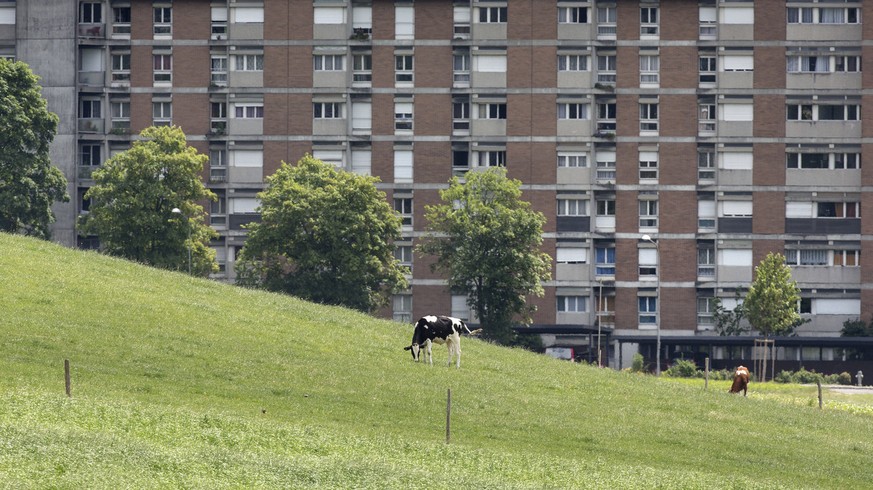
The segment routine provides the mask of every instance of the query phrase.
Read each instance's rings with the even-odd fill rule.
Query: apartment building
[[[801,337],[835,337],[846,319],[869,318],[873,303],[870,230],[872,174],[861,164],[871,142],[870,70],[862,70],[873,32],[873,1],[615,0],[611,1],[479,0],[180,0],[26,1],[0,1],[0,55],[26,60],[42,78],[50,108],[62,117],[52,156],[70,180],[71,205],[57,207],[56,238],[70,245],[92,246],[93,238],[75,238],[74,217],[89,209],[83,198],[93,170],[150,124],[181,125],[191,144],[211,157],[203,178],[220,199],[209,208],[223,278],[233,280],[233,263],[246,238],[242,225],[258,219],[256,194],[281,161],[295,162],[306,152],[349,171],[373,175],[403,218],[404,236],[396,256],[412,270],[411,290],[396,297],[389,315],[403,322],[434,311],[470,318],[464,298],[451,296],[425,259],[411,253],[424,228],[423,212],[450,178],[497,165],[524,183],[524,198],[545,215],[544,249],[554,257],[553,277],[543,298],[533,298],[536,325],[568,327],[572,335],[547,337],[548,342],[587,345],[596,325],[611,335],[645,338],[713,335],[710,298],[720,297],[728,307],[749,286],[755,265],[770,251],[784,253],[802,290],[801,312],[809,321],[797,330]],[[818,351],[819,359],[841,355],[833,349]],[[800,348],[780,355],[802,356]]]

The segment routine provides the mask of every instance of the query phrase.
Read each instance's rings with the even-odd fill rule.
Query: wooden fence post
[[[705,361],[705,390],[709,389],[708,388],[708,384],[710,371],[710,358],[706,356]]]
[[[66,358],[64,362],[65,384],[65,389],[67,397],[71,397],[71,382],[70,365],[70,361]]]
[[[446,420],[446,444],[450,444],[451,411],[451,389],[449,388],[447,392],[447,397]]]
[[[819,409],[821,410],[823,405],[822,392],[821,381],[817,380],[818,397]]]

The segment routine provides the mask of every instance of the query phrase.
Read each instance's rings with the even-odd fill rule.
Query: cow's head
[[[417,343],[413,343],[413,344],[404,348],[404,350],[410,350],[414,361],[417,362],[419,361],[420,347],[421,346]]]

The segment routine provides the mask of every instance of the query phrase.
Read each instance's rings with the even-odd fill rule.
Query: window
[[[658,152],[639,152],[639,180],[658,180]]]
[[[714,148],[698,148],[698,180],[715,180],[715,169],[716,157]]]
[[[639,312],[639,324],[657,324],[657,297],[638,296]]]
[[[315,6],[313,9],[313,24],[317,25],[322,24],[334,25],[346,23],[346,9],[343,7],[323,7]]]
[[[470,161],[469,145],[465,143],[456,143],[452,145],[452,164],[453,170],[459,170],[463,172],[469,169]]]
[[[589,55],[562,55],[558,54],[558,71],[565,72],[569,71],[574,72],[588,71],[589,69],[588,65]]]
[[[153,33],[156,35],[170,35],[172,32],[172,7],[156,7],[153,9],[154,15],[154,20]]]
[[[130,127],[130,101],[110,101],[111,129],[116,130],[128,130]]]
[[[414,8],[410,6],[398,6],[395,7],[395,39],[402,40],[409,40],[414,39]]]
[[[860,168],[860,153],[786,153],[787,164],[787,168],[792,169],[856,169]]]
[[[99,144],[84,144],[80,146],[79,165],[84,166],[98,166],[102,163],[101,152],[101,148]]]
[[[341,119],[343,116],[342,108],[343,104],[338,102],[315,102],[313,105],[313,117],[316,119]]]
[[[226,169],[227,161],[226,149],[211,149],[209,155],[210,177],[210,181],[215,182],[222,182],[226,180],[227,167]]]
[[[372,130],[372,102],[369,100],[364,100],[352,99],[352,103],[351,107],[352,113],[352,129],[354,134],[369,134]]]
[[[640,10],[640,36],[658,36],[658,7],[642,7]]]
[[[717,32],[717,7],[707,7],[701,6],[699,9],[699,39],[715,39]]]
[[[860,18],[858,9],[852,7],[848,8],[838,7],[789,7],[787,10],[787,22],[790,24],[856,24],[860,23]]]
[[[609,182],[614,183],[616,176],[616,155],[615,151],[598,151],[596,154],[596,180],[599,182]]]
[[[397,183],[413,182],[413,173],[414,155],[411,146],[409,150],[401,149],[394,149],[394,181]]]
[[[583,296],[556,296],[557,300],[557,311],[563,313],[581,313],[587,311],[587,302],[588,298]]]
[[[469,84],[470,80],[471,58],[469,52],[465,52],[459,53],[457,52],[453,54],[453,82],[456,84],[461,84],[465,86]]]
[[[712,248],[702,248],[698,248],[697,261],[698,265],[697,274],[700,277],[715,277],[715,250]]]
[[[353,54],[352,58],[353,62],[353,82],[360,82],[369,83],[372,79],[372,55],[368,53],[366,54]]]
[[[234,104],[234,118],[251,119],[262,119],[264,116],[264,108],[263,104]]]
[[[507,7],[479,7],[479,23],[507,23]]]
[[[227,34],[227,26],[228,16],[226,7],[211,7],[211,37],[214,39],[220,39]]]
[[[403,226],[412,226],[413,222],[413,198],[402,197],[404,198],[394,198],[394,210],[400,215]]]
[[[455,39],[469,39],[471,18],[469,5],[461,5],[459,6],[455,5],[453,11],[453,30]]]
[[[94,2],[82,2],[80,5],[80,23],[87,24],[99,24],[103,23],[102,14],[102,3]]]
[[[615,83],[616,79],[616,72],[617,60],[616,55],[598,55],[597,60],[598,64],[597,68],[598,70],[597,81],[601,83]]]
[[[211,56],[211,83],[217,86],[226,86],[228,81],[227,66],[228,60],[226,56]]]
[[[113,17],[112,34],[130,34],[131,24],[131,7],[113,7]]]
[[[754,70],[754,56],[751,54],[733,54],[731,55],[725,55],[721,57],[722,70],[726,72],[749,72]]]
[[[414,79],[413,65],[413,55],[397,55],[395,58],[395,82],[400,83],[412,83]]]
[[[588,168],[587,154],[579,152],[559,152],[557,154],[557,166],[560,168]]]
[[[314,55],[313,57],[314,71],[344,71],[344,63],[345,55]]]
[[[556,249],[556,255],[555,259],[557,263],[568,264],[587,264],[588,262],[587,254],[588,250],[587,248],[578,248],[562,247],[559,245]]]
[[[658,277],[657,248],[640,248],[638,251],[638,274],[641,281]]]
[[[737,122],[749,122],[753,121],[754,115],[754,106],[750,103],[746,104],[738,103],[724,103],[719,108],[721,114],[720,118],[724,121]]]
[[[585,120],[589,119],[589,104],[585,103],[558,103],[557,107],[558,111],[558,119],[563,120]]]
[[[710,133],[716,130],[717,109],[715,103],[708,103],[704,102],[699,104],[698,109],[698,131],[702,133]]]
[[[605,37],[615,37],[617,29],[616,23],[617,19],[617,11],[616,7],[597,7],[598,36]]]
[[[659,55],[640,55],[640,84],[659,84]]]
[[[713,316],[712,297],[697,297],[697,321],[698,325],[713,325]]]
[[[372,7],[369,5],[360,5],[352,3],[352,25],[354,36],[357,39],[365,40],[369,38],[372,32]]]
[[[246,23],[251,24],[262,24],[264,21],[264,7],[247,7],[233,6],[231,9],[233,23],[242,24]]]
[[[860,204],[857,202],[816,202],[817,212],[816,217],[823,218],[860,218]]]
[[[597,104],[597,129],[598,133],[609,132],[614,132],[616,129],[616,113],[617,105],[615,101],[611,101],[609,102],[602,102]]]
[[[712,196],[700,196],[698,199],[698,228],[702,231],[707,231],[714,230],[716,225],[716,216],[717,212],[716,207],[716,202]]]
[[[828,256],[828,251],[823,249],[803,249],[799,250],[793,249],[785,249],[786,265],[803,266],[825,266],[829,265]]]
[[[813,104],[791,104],[787,105],[787,120],[792,121],[852,121],[859,120],[860,110],[859,105],[851,104],[843,105]]]
[[[598,276],[615,276],[615,265],[616,261],[615,256],[615,247],[597,247],[595,250],[595,259],[596,263],[595,268],[595,274]]]
[[[474,151],[474,165],[481,167],[506,167],[506,152],[497,150],[498,151]]]
[[[716,55],[707,54],[699,56],[699,83],[716,83],[717,59]]]
[[[226,197],[219,196],[217,200],[210,203],[210,225],[215,225],[222,226],[226,224],[227,202]]]
[[[392,299],[393,319],[394,321],[402,323],[412,323],[412,300],[413,298],[411,294],[395,294]]]
[[[79,117],[86,119],[98,119],[102,117],[101,104],[101,100],[97,99],[84,99],[80,101],[80,106]]]
[[[113,54],[111,56],[111,80],[114,82],[129,82],[130,78],[130,71],[131,55],[128,53]]]
[[[826,73],[830,71],[830,56],[821,56],[807,55],[805,56],[789,56],[787,59],[787,71],[790,73],[799,73],[803,72],[816,73]]]
[[[214,133],[223,133],[227,126],[227,102],[212,102],[210,105],[209,118],[210,116],[210,130]]]
[[[153,125],[158,126],[169,126],[172,122],[172,102],[153,102]]]
[[[413,102],[395,102],[395,131],[403,131],[407,132],[413,130]]]
[[[499,119],[506,120],[506,103],[482,103],[477,105],[478,109],[478,119]]]
[[[615,216],[615,199],[598,199],[596,203],[597,207],[597,216]]]
[[[157,54],[153,56],[153,81],[156,83],[168,83],[172,82],[172,54]]]
[[[246,54],[244,55],[234,55],[234,69],[240,71],[263,71],[264,67],[264,59],[263,55],[257,54]]]
[[[640,103],[640,131],[658,131],[658,103]]]
[[[589,11],[588,7],[558,7],[558,24],[580,24],[589,23]]]
[[[396,245],[394,251],[394,257],[402,266],[406,267],[411,270],[413,261],[413,247],[410,245]]]
[[[658,200],[639,200],[639,228],[653,228],[658,226]]]
[[[465,132],[470,130],[470,104],[468,100],[462,99],[453,99],[453,131],[460,131]]]
[[[861,56],[835,56],[835,67],[834,71],[839,72],[861,72]]]
[[[861,250],[833,250],[833,265],[839,267],[856,267],[860,266],[860,258]]]
[[[588,200],[584,199],[557,199],[557,216],[588,216]]]

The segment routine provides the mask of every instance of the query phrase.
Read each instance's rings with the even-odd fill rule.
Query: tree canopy
[[[797,304],[800,300],[800,291],[796,283],[791,277],[791,270],[785,263],[785,258],[782,254],[770,252],[755,269],[755,277],[744,300],[744,310],[751,325],[765,336],[790,334],[796,326],[802,323]]]
[[[13,233],[19,232],[42,238],[50,238],[50,225],[56,220],[50,206],[56,201],[69,202],[66,179],[58,168],[52,165],[49,156],[49,151],[57,130],[59,116],[48,111],[46,100],[42,96],[38,78],[25,63],[0,59],[0,223],[0,230]]]
[[[394,257],[395,243],[401,236],[401,220],[386,200],[386,194],[376,188],[376,178],[339,170],[306,154],[295,166],[283,162],[275,174],[268,177],[265,190],[259,193],[261,220],[248,226],[249,236],[237,262],[238,283],[293,295],[324,304],[340,305],[367,312],[372,312],[388,304],[392,295],[408,287],[405,275],[408,271]]]
[[[92,200],[89,213],[80,219],[80,233],[98,235],[102,250],[110,254],[158,267],[176,270],[188,270],[188,253],[191,252],[191,270],[194,275],[203,276],[216,271],[215,252],[209,245],[209,241],[217,237],[217,233],[204,222],[204,208],[197,202],[216,199],[216,195],[206,188],[199,177],[208,158],[188,145],[183,131],[176,126],[148,127],[139,134],[141,139],[134,142],[131,148],[112,157],[93,173],[95,184],[84,196]]]
[[[434,255],[436,260],[432,268],[448,275],[448,286],[453,293],[467,295],[469,305],[476,312],[485,336],[502,343],[510,343],[515,340],[511,328],[513,320],[528,322],[535,308],[527,302],[528,295],[543,296],[542,282],[551,277],[551,257],[538,249],[542,243],[542,228],[545,222],[544,214],[532,210],[528,202],[521,200],[521,181],[507,178],[505,169],[494,167],[484,171],[468,172],[463,183],[456,177],[452,178],[447,189],[440,191],[442,203],[425,207],[429,233],[417,249],[419,253]]]

